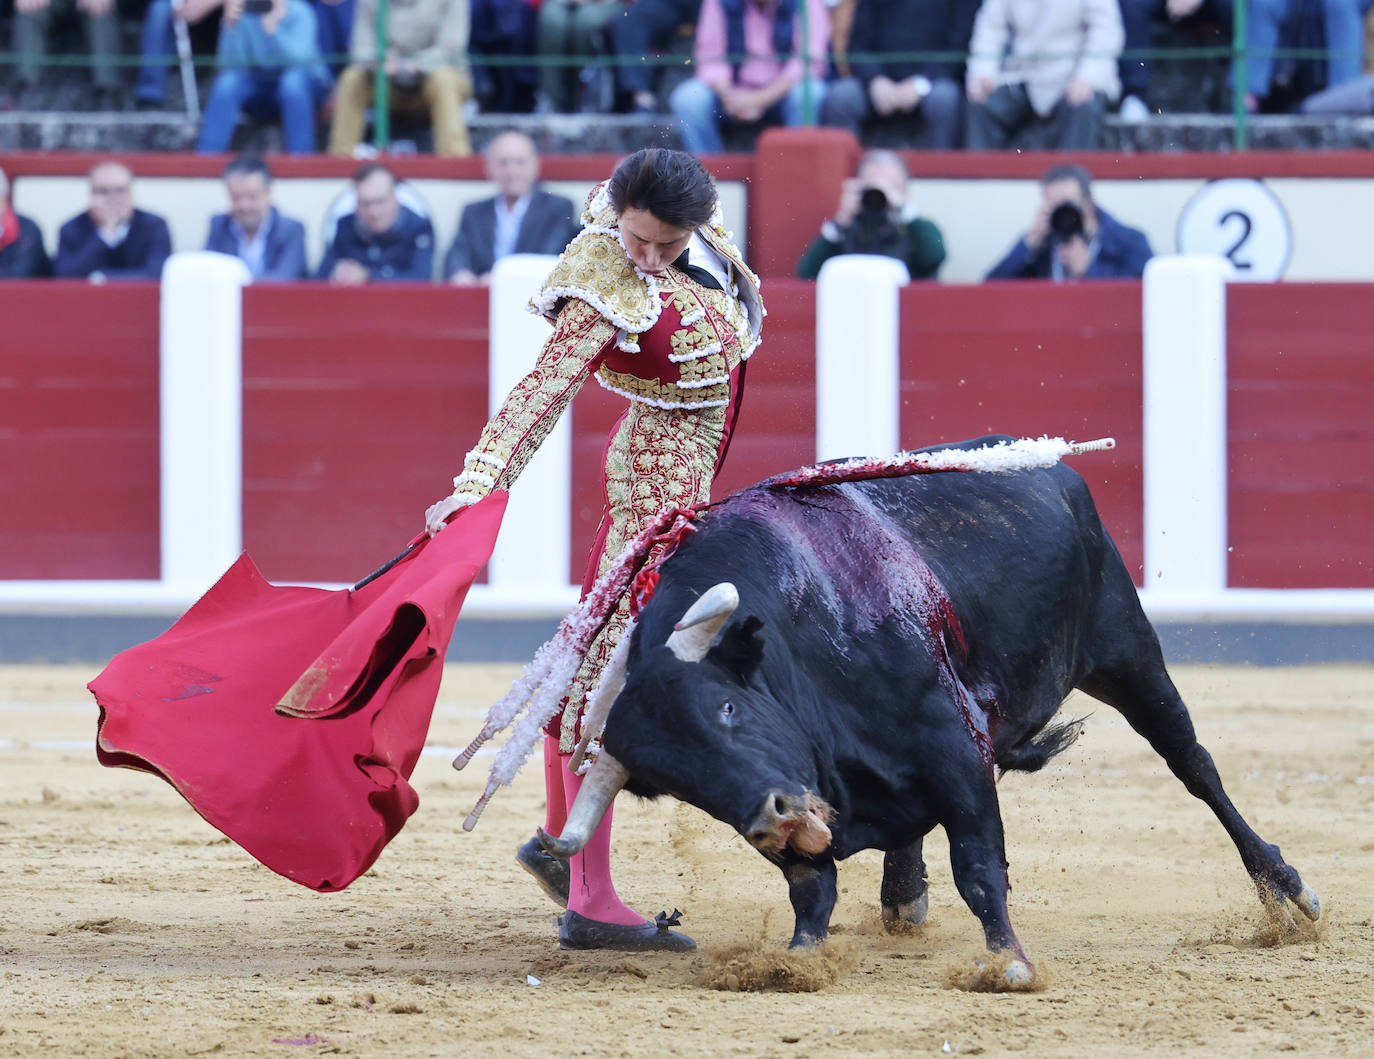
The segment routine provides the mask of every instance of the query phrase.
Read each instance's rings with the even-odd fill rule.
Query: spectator
[[[625,8],[620,0],[541,0],[538,11],[538,54],[545,59],[594,56],[604,52],[603,39],[609,21]],[[572,66],[547,63],[541,66],[536,112],[549,113],[571,112],[577,108],[576,89],[584,64],[580,61]]]
[[[248,267],[255,281],[293,281],[307,278],[304,228],[301,222],[281,215],[271,201],[271,171],[261,159],[245,156],[232,160],[224,169],[224,179],[230,204],[230,212],[212,216],[205,249],[241,258]]]
[[[511,253],[561,254],[578,230],[572,201],[538,188],[539,162],[533,141],[525,134],[511,129],[495,136],[485,151],[487,177],[498,185],[497,196],[466,205],[462,213],[457,233],[444,261],[444,273],[453,284],[486,283],[496,260]]]
[[[1300,69],[1298,63],[1281,64],[1273,53],[1275,48],[1326,46],[1325,84],[1327,90],[1358,80],[1364,71],[1364,16],[1370,6],[1369,0],[1327,0],[1306,4],[1299,0],[1252,0],[1248,9],[1245,106],[1252,112],[1267,108],[1286,109],[1281,105],[1275,106],[1275,97],[1282,95],[1289,101],[1309,95],[1322,84],[1320,66],[1314,71]],[[1282,94],[1275,91],[1280,77],[1276,76],[1279,65],[1288,65],[1292,82]]]
[[[110,279],[158,278],[172,248],[167,223],[161,217],[134,207],[132,191],[133,173],[120,162],[106,161],[96,165],[89,173],[91,200],[89,209],[64,224],[60,229],[57,252],[54,258],[54,273],[60,277],[86,277],[97,283]]]
[[[1117,63],[1124,39],[1118,0],[984,0],[975,19],[966,76],[966,146],[970,149],[1000,149],[1011,145],[1019,133],[1032,128],[1046,136],[1046,149],[1089,149],[1095,146],[1106,103],[1120,96]]]
[[[1133,52],[1151,48],[1150,28],[1152,21],[1166,19],[1172,26],[1195,27],[1218,24],[1220,33],[1220,43],[1231,43],[1233,0],[1120,0],[1120,11],[1123,23],[1125,52]],[[1128,122],[1146,121],[1150,114],[1148,99],[1150,68],[1148,60],[1134,57],[1120,61],[1121,98],[1119,115]]]
[[[224,0],[224,16],[218,47],[218,70],[205,108],[198,148],[202,153],[219,153],[229,149],[241,110],[267,120],[280,115],[286,152],[312,155],[316,149],[316,109],[329,93],[330,79],[319,52],[316,16],[308,0]]]
[[[1042,200],[1035,213],[1030,229],[988,275],[988,279],[1023,278],[1052,278],[1057,281],[1085,278],[1140,278],[1152,252],[1145,234],[1118,222],[1092,201],[1090,175],[1082,166],[1062,165],[1050,168],[1041,179]]]
[[[702,0],[693,64],[695,76],[679,84],[670,97],[670,110],[679,119],[684,147],[694,155],[724,151],[721,124],[800,125],[804,119],[804,98],[809,89],[812,103],[819,108],[824,98],[830,23],[824,3],[807,2],[804,6],[810,25],[803,28],[797,0]],[[809,78],[803,79],[803,63],[797,52],[803,41],[809,41]]]
[[[472,96],[472,82],[467,70],[466,52],[469,26],[469,0],[391,0],[387,24],[389,48],[385,61],[391,95],[391,111],[427,109],[434,137],[434,153],[443,156],[466,156],[472,153],[468,130],[463,115],[463,103]],[[366,109],[372,105],[377,54],[376,20],[378,0],[358,0],[352,39],[352,62],[339,77],[329,149],[333,155],[351,157],[363,138]]]
[[[134,90],[135,105],[140,109],[162,109],[166,103],[167,83],[176,57],[175,22],[184,22],[188,27],[201,24],[220,10],[224,0],[182,0],[174,5],[171,0],[152,0],[145,10],[141,33],[141,62]]]
[[[822,124],[847,128],[858,137],[865,122],[879,124],[886,133],[903,132],[902,141],[909,143],[914,139],[908,132],[913,124],[924,134],[916,145],[937,149],[954,149],[960,134],[962,68],[958,61],[875,60],[865,57],[865,53],[967,52],[979,0],[862,0],[856,6],[847,50],[858,57],[852,61],[852,75],[836,81],[827,92],[821,119]]]
[[[123,105],[121,82],[117,62],[120,53],[119,30],[115,0],[14,0],[13,49],[17,54],[16,77],[21,92],[32,92],[37,86],[47,56],[46,39],[54,17],[70,12],[82,16],[86,45],[92,57],[91,73],[94,89],[94,110],[120,110]]]
[[[4,170],[0,168],[0,279],[44,277],[52,275],[52,267],[44,246],[42,234],[35,222],[16,213],[12,207],[9,179]]]
[[[472,55],[510,57],[535,55],[538,0],[472,0],[472,15],[469,48]],[[473,75],[475,93],[485,108],[498,113],[528,113],[533,107],[538,74],[534,66],[501,62],[477,64]]]
[[[429,220],[401,204],[397,196],[395,175],[379,163],[367,163],[357,170],[352,179],[356,196],[356,210],[339,221],[320,267],[319,277],[341,285],[357,285],[381,281],[431,281],[433,272],[434,236]]]
[[[912,279],[934,279],[946,255],[942,235],[934,223],[918,216],[908,197],[909,174],[899,155],[882,149],[867,152],[860,160],[855,176],[843,182],[836,215],[822,225],[821,234],[805,252],[796,271],[801,278],[815,279],[825,261],[838,255],[855,253],[876,254],[896,258],[904,262]]]
[[[655,87],[657,68],[645,63],[646,57],[666,47],[683,26],[694,27],[699,19],[701,0],[634,0],[622,9],[622,16],[612,22],[614,51],[620,62],[615,71],[617,90],[628,102],[633,111],[643,114],[656,113],[659,105]]]

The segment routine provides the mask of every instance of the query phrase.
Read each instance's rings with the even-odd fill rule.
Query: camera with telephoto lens
[[[845,234],[842,252],[884,255],[905,261],[907,250],[907,243],[901,228],[894,220],[889,199],[882,189],[870,186],[861,190],[859,210]]]
[[[1076,236],[1081,237],[1085,235],[1084,218],[1083,211],[1073,202],[1063,202],[1050,213],[1049,224],[1052,235],[1057,239],[1065,241]]]

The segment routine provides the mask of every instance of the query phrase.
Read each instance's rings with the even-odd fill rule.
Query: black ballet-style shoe
[[[536,836],[517,849],[516,862],[534,878],[552,901],[565,908],[568,904],[570,884],[570,872],[568,862],[555,857],[543,849]]]
[[[696,943],[692,938],[668,929],[679,925],[681,913],[676,908],[671,915],[661,911],[654,921],[637,924],[613,924],[592,920],[570,910],[561,917],[559,939],[560,948],[580,950],[598,949],[631,952],[659,951],[676,952],[687,952],[696,950]]]

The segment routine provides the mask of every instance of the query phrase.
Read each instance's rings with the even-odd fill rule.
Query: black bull
[[[551,851],[566,856],[580,848],[620,786],[642,796],[672,795],[733,826],[785,872],[796,917],[793,946],[823,940],[836,899],[836,861],[868,847],[886,850],[881,898],[885,921],[921,922],[927,905],[922,838],[938,824],[948,833],[953,878],[964,900],[983,925],[989,950],[1012,953],[1012,981],[1031,973],[1009,920],[1007,867],[996,785],[997,769],[1033,771],[1073,741],[1078,724],[1049,723],[1074,687],[1119,710],[1191,792],[1214,810],[1265,901],[1285,911],[1290,900],[1312,920],[1321,914],[1316,895],[1232,805],[1170,677],[1133,583],[1078,473],[1060,464],[1022,471],[930,473],[787,491],[748,488],[709,513],[661,568],[661,579],[633,634],[624,686],[609,712],[601,753],[560,840],[545,837]]]

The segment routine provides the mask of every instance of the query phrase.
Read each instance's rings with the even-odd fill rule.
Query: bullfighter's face
[[[692,233],[690,229],[679,228],[662,222],[649,211],[633,208],[627,208],[621,212],[618,222],[623,244],[630,258],[639,269],[649,275],[654,275],[664,270],[686,249]]]

